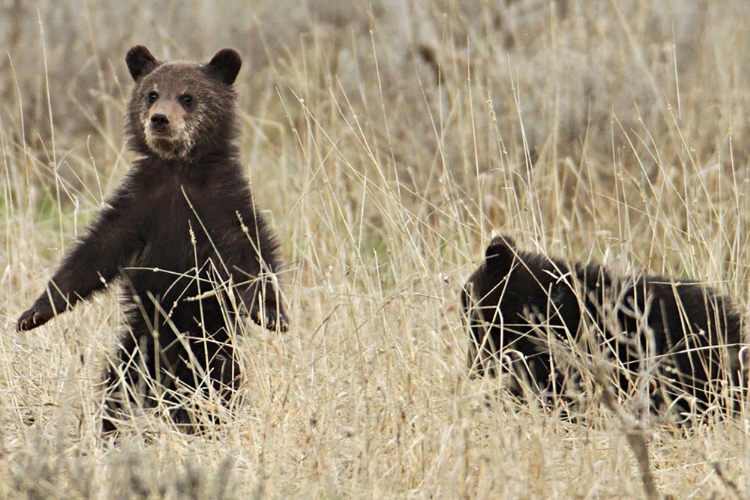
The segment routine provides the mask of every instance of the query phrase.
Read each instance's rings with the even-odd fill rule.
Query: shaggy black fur
[[[165,402],[175,423],[191,423],[196,419],[184,399],[199,390],[205,395],[214,390],[227,400],[237,386],[240,371],[231,342],[245,314],[269,329],[286,329],[288,321],[280,297],[276,276],[279,260],[276,239],[255,206],[238,158],[234,81],[242,63],[238,52],[227,48],[217,53],[208,64],[157,61],[145,47],[133,46],[125,59],[135,84],[128,107],[127,126],[130,147],[139,155],[131,170],[82,239],[71,249],[39,298],[18,320],[19,331],[38,327],[116,280],[120,281],[128,328],[122,338],[119,359],[106,374],[108,407],[103,422],[105,432],[115,430],[119,414],[140,406],[154,406],[159,399]]]
[[[597,265],[572,264],[516,249],[510,237],[495,237],[486,250],[485,260],[469,278],[461,293],[465,321],[471,333],[468,360],[469,369],[476,375],[493,375],[506,370],[513,375],[511,389],[518,396],[524,396],[523,386],[530,387],[546,400],[552,395],[565,395],[567,383],[579,376],[581,367],[604,358],[613,362],[615,380],[623,394],[632,394],[638,386],[648,388],[653,409],[672,405],[682,411],[703,410],[718,401],[717,394],[727,394],[725,383],[736,389],[747,378],[746,364],[739,361],[746,351],[742,319],[731,299],[699,283],[656,276],[643,276],[635,280],[619,278]]]

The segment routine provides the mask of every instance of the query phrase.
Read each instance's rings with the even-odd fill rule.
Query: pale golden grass
[[[643,498],[643,457],[634,456],[632,421],[600,404],[589,405],[576,424],[535,405],[519,406],[498,389],[502,380],[469,380],[466,367],[467,340],[458,309],[458,287],[479,261],[492,230],[509,234],[526,249],[610,266],[619,273],[656,272],[699,279],[748,303],[750,248],[750,55],[750,9],[739,0],[721,7],[695,2],[671,10],[657,2],[564,2],[553,12],[547,2],[519,2],[501,6],[416,2],[402,40],[388,13],[401,8],[385,1],[336,19],[331,12],[298,17],[274,43],[256,16],[272,11],[274,2],[260,2],[243,18],[240,5],[193,23],[183,8],[153,13],[126,6],[49,9],[7,8],[21,28],[8,29],[0,113],[2,274],[4,334],[0,344],[0,497],[61,498],[435,497],[446,498]],[[32,332],[15,333],[15,320],[40,292],[62,255],[128,168],[121,127],[129,84],[122,55],[132,43],[147,44],[155,54],[206,59],[225,44],[250,55],[238,81],[243,129],[242,152],[258,203],[278,233],[286,265],[281,277],[293,320],[288,334],[276,335],[253,326],[240,344],[245,367],[244,400],[233,420],[201,437],[182,434],[154,414],[133,419],[116,448],[99,436],[100,373],[122,322],[114,293],[104,294]],[[694,428],[678,429],[649,419],[635,430],[647,449],[653,490],[677,498],[741,498],[750,494],[750,440],[746,410],[736,419],[709,418]],[[426,52],[433,49],[441,78]],[[235,30],[209,31],[225,23]],[[612,408],[628,411],[627,401]]]

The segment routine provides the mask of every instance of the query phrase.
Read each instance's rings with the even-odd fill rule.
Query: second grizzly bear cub
[[[227,399],[236,387],[240,370],[231,342],[245,314],[269,329],[286,329],[288,320],[281,302],[275,274],[279,265],[277,242],[261,214],[255,209],[234,142],[238,134],[233,84],[241,66],[240,54],[230,48],[219,51],[208,64],[158,61],[145,46],[135,46],[126,55],[127,66],[135,84],[128,107],[126,128],[130,147],[138,156],[127,176],[81,240],[70,250],[44,292],[17,322],[20,331],[38,327],[117,279],[121,282],[128,326],[122,338],[119,359],[107,373],[107,407],[103,421],[104,432],[116,430],[116,421],[133,406],[150,407],[162,400],[174,421],[187,424],[190,431],[197,418],[187,403],[192,392],[215,392]]]
[[[494,238],[486,250],[485,260],[469,278],[461,294],[465,320],[471,332],[468,363],[473,373],[494,375],[503,370],[512,374],[511,391],[522,397],[524,382],[544,397],[565,394],[566,384],[580,375],[581,358],[608,359],[615,365],[615,377],[623,394],[631,394],[639,387],[648,389],[653,409],[669,406],[687,412],[705,410],[710,404],[722,404],[717,395],[730,394],[736,405],[737,388],[746,386],[745,342],[742,319],[731,299],[693,281],[677,281],[659,276],[644,276],[634,280],[615,277],[598,265],[572,264],[516,249],[512,239],[500,236]]]

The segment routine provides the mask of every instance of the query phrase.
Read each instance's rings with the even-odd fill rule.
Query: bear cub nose
[[[163,114],[156,114],[151,117],[151,121],[153,125],[159,128],[163,128],[167,126],[169,124],[169,120],[167,116]]]

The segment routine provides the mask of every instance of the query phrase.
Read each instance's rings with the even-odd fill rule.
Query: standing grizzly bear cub
[[[580,375],[580,366],[593,358],[613,360],[615,377],[623,394],[632,394],[637,388],[647,388],[653,409],[670,406],[685,412],[704,411],[710,404],[723,404],[717,397],[730,395],[732,408],[741,395],[736,389],[747,383],[745,340],[741,316],[730,299],[696,282],[671,280],[661,276],[644,276],[635,280],[613,277],[607,270],[595,265],[570,264],[541,255],[517,250],[511,238],[495,237],[486,250],[486,259],[470,277],[461,294],[465,322],[471,331],[468,364],[473,373],[495,375],[502,370],[511,373],[511,390],[517,396],[523,396],[525,383],[545,399],[555,395],[564,395],[566,387]]]
[[[126,128],[130,148],[138,155],[131,170],[83,238],[71,249],[39,298],[18,320],[18,330],[35,329],[118,278],[121,282],[128,326],[121,340],[119,359],[107,372],[107,406],[103,420],[104,432],[115,431],[117,420],[132,407],[152,407],[163,400],[173,420],[193,431],[196,418],[187,401],[191,394],[216,392],[227,400],[237,386],[239,371],[231,340],[247,312],[254,321],[269,329],[286,330],[288,321],[283,308],[275,274],[279,264],[277,244],[271,231],[253,203],[248,183],[244,177],[234,142],[238,134],[233,84],[242,64],[239,54],[230,48],[219,51],[208,64],[158,61],[145,46],[135,46],[127,52],[126,63],[135,84],[128,107]]]

